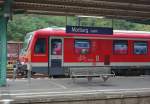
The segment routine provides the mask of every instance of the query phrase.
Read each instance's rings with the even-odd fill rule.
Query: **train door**
[[[63,62],[63,38],[57,37],[50,37],[49,40],[49,74],[50,76],[59,75],[63,75],[63,70],[62,66]]]

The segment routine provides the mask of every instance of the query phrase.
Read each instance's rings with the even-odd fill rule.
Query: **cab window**
[[[134,54],[138,55],[142,55],[147,54],[148,48],[147,49],[148,45],[147,47],[147,42],[143,41],[138,41],[134,42]]]
[[[26,34],[23,44],[23,48],[21,52],[21,54],[25,54],[26,53],[29,46],[30,42],[32,39],[34,33],[32,32],[27,34]]]
[[[37,39],[35,46],[34,51],[36,54],[45,54],[46,52],[46,38],[41,38]]]
[[[127,54],[128,52],[128,41],[124,40],[114,40],[113,43],[113,53],[116,54]]]
[[[80,54],[89,54],[90,52],[90,46],[91,48],[90,44],[90,40],[84,39],[76,39],[75,42],[75,53]]]

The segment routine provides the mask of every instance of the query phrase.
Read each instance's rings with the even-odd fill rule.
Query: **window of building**
[[[75,42],[75,53],[80,54],[89,54],[90,52],[90,46],[91,48],[90,44],[90,40],[84,39],[76,39]]]
[[[41,38],[37,39],[35,46],[34,51],[36,54],[42,54],[46,53],[46,38]]]
[[[114,54],[127,54],[128,52],[128,41],[124,40],[114,40],[113,43],[113,50]]]
[[[134,54],[139,55],[147,54],[147,50],[148,52],[147,48],[148,50],[147,46],[148,48],[147,43],[148,42],[143,41],[138,41],[134,42]]]

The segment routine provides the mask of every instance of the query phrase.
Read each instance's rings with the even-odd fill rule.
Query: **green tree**
[[[13,15],[13,20],[8,22],[8,40],[23,41],[25,34],[29,32],[34,31],[38,29],[45,28],[53,26],[58,26],[65,27],[67,25],[78,25],[78,17],[72,16],[68,16],[66,19],[66,16],[56,16],[42,15],[24,14]],[[150,25],[146,25],[135,23],[128,22],[125,20],[110,19],[102,18],[103,19],[97,18],[81,18],[81,23],[80,21],[81,26],[88,26],[105,27],[113,27],[113,29],[118,30],[132,30],[149,31],[150,29]]]

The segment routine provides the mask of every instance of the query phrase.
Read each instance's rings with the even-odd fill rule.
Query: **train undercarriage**
[[[115,74],[115,76],[135,76],[146,75],[150,75],[150,67],[148,66],[144,66],[138,67],[140,66],[136,67],[138,66],[112,66],[114,67],[110,67],[111,69],[111,73],[109,74]],[[17,76],[27,77],[28,75],[27,65],[23,65],[20,63],[16,63],[18,64],[14,65],[14,69],[16,73]],[[31,71],[31,76],[34,76],[34,74],[38,73],[36,72]],[[56,77],[61,76],[66,76],[64,75],[50,75],[53,76],[58,76]]]
[[[135,76],[146,75],[150,75],[150,67],[146,66],[138,67],[134,66],[130,67],[124,66],[125,67],[121,66],[123,67],[113,67],[111,68],[112,72],[114,72],[116,76]]]

